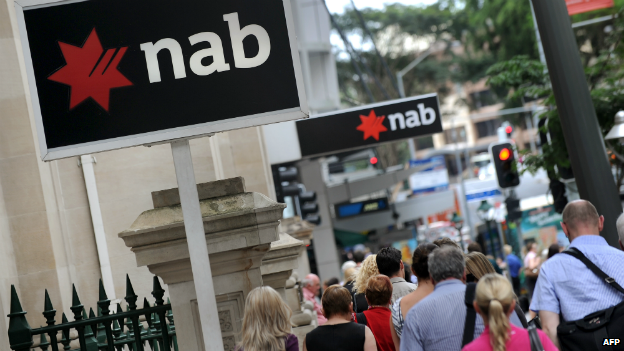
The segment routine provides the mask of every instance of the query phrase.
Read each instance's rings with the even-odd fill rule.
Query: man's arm
[[[539,311],[539,315],[542,327],[542,331],[548,336],[556,347],[560,348],[558,339],[557,334],[557,328],[560,322],[559,314],[549,311],[545,311],[541,310],[543,311]]]
[[[422,341],[419,335],[418,328],[416,324],[415,318],[409,312],[404,321],[404,325],[401,338],[400,347],[400,351],[423,351]],[[410,312],[413,313],[411,309]]]

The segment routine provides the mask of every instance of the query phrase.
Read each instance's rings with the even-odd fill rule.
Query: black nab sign
[[[422,136],[442,132],[442,126],[438,98],[436,94],[425,95],[352,108],[319,115],[309,119],[296,122],[301,152],[303,157],[331,153],[370,146],[381,143]]]
[[[297,46],[289,0],[238,0],[216,1],[188,0],[91,0],[83,1],[15,0],[42,155],[45,160],[206,134],[221,131],[307,117],[307,106],[302,86]]]

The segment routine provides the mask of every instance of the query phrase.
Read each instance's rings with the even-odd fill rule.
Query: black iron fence
[[[111,301],[108,299],[100,279],[99,288],[99,300],[97,304],[97,317],[91,307],[88,316],[85,308],[81,303],[74,285],[71,310],[74,315],[74,321],[70,322],[62,312],[61,324],[56,324],[56,311],[53,307],[47,291],[45,293],[45,305],[43,314],[46,319],[47,326],[33,329],[29,326],[14,286],[11,287],[11,309],[8,333],[11,349],[16,351],[47,350],[59,351],[61,346],[63,351],[145,351],[147,346],[153,351],[178,351],[176,331],[170,302],[163,299],[165,291],[161,286],[158,278],[154,276],[152,296],[156,299],[152,307],[145,297],[142,309],[137,309],[137,296],[127,275],[126,284],[126,294],[127,310],[123,311],[120,304],[117,304],[115,313],[111,313]],[[71,341],[70,334],[72,329],[78,333],[79,348],[72,350],[70,346]],[[33,335],[40,335],[40,344],[33,349]],[[140,321],[144,317],[147,327]]]

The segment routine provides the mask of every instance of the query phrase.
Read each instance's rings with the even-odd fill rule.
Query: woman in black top
[[[327,318],[327,322],[323,325],[318,327],[306,335],[303,344],[303,351],[377,351],[375,339],[370,329],[366,326],[350,322],[353,311],[351,296],[346,288],[335,285],[328,288],[324,293],[322,297],[322,301],[323,315]]]

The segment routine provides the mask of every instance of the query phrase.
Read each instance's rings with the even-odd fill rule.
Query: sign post
[[[202,217],[199,202],[199,198],[195,179],[189,141],[185,139],[178,141],[171,142],[171,146],[176,174],[184,221],[184,224],[189,251],[194,283],[197,294],[198,307],[204,343],[209,350],[224,350],[220,326],[209,258]]]
[[[14,0],[41,157],[45,161],[129,147],[170,142],[178,185],[205,349],[219,351],[224,350],[205,234],[188,139],[224,131],[304,118],[309,114],[304,89],[290,0],[232,0],[220,2],[195,0],[84,0]]]

